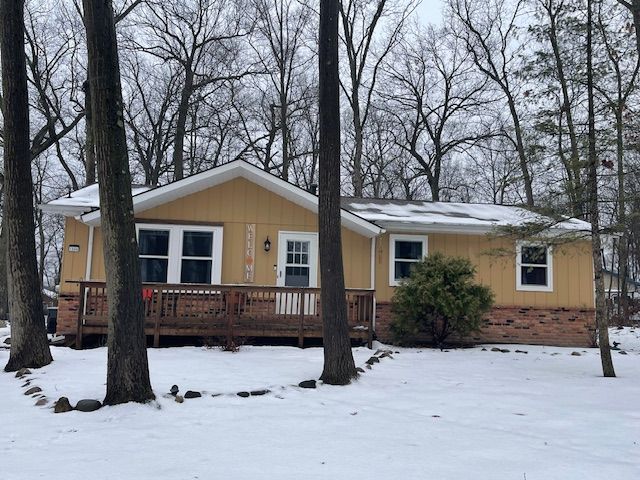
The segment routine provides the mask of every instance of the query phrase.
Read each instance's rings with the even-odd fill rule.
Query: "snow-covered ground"
[[[398,349],[393,359],[384,358],[350,387],[319,386],[315,391],[292,386],[320,374],[323,354],[318,348],[244,347],[238,353],[194,347],[149,350],[152,383],[159,400],[154,406],[130,405],[107,407],[93,413],[53,414],[50,407],[34,407],[35,399],[24,395],[24,379],[16,379],[13,374],[0,373],[0,479],[179,479],[350,479],[355,477],[404,479],[580,480],[599,479],[634,480],[640,478],[640,329],[612,330],[611,336],[627,354],[613,353],[618,379],[601,378],[598,350],[532,346],[499,346],[509,353],[491,352],[491,346],[444,352],[426,349]],[[31,374],[31,386],[38,385],[51,401],[65,394],[74,405],[79,399],[104,397],[106,348],[80,351],[53,347],[54,363]],[[203,392],[203,398],[190,399],[181,404],[163,396],[173,384]],[[270,388],[271,394],[240,399],[236,391]],[[363,348],[354,349],[357,365],[362,365],[372,352]],[[0,365],[5,365],[9,350],[0,349]]]

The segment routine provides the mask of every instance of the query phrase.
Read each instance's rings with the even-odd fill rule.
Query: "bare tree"
[[[340,193],[340,119],[339,96],[340,89],[338,63],[338,17],[339,9],[338,0],[322,0],[320,8],[319,53],[319,126],[320,130],[319,211],[319,249],[322,290],[321,303],[323,322],[324,367],[320,378],[326,383],[337,385],[349,384],[357,375],[352,352],[348,324],[342,255]]]
[[[349,104],[354,138],[349,167],[351,171],[353,196],[362,197],[364,183],[362,161],[363,133],[369,114],[381,64],[398,41],[406,20],[415,7],[412,1],[405,4],[395,2],[391,0],[343,0],[340,4],[340,13],[343,33],[342,40],[348,61],[349,83],[341,82],[342,90]],[[384,31],[383,23],[389,27]]]
[[[257,14],[256,29],[257,42],[252,45],[275,93],[275,102],[268,107],[279,112],[278,116],[281,140],[281,177],[288,181],[291,162],[289,149],[290,135],[291,110],[297,108],[302,103],[307,92],[302,88],[297,79],[311,63],[313,56],[303,51],[312,12],[307,8],[292,0],[254,0]]]
[[[617,0],[620,4],[629,10],[632,16],[635,28],[635,32],[636,46],[639,56],[640,54],[640,0]]]
[[[432,200],[440,201],[442,165],[446,158],[492,135],[484,125],[482,118],[489,100],[484,93],[487,80],[477,74],[467,52],[460,47],[459,40],[445,29],[425,29],[415,26],[413,35],[409,35],[401,41],[385,68],[387,81],[381,89],[381,95],[386,101],[386,110],[395,120],[399,132],[396,143],[418,163],[421,173],[426,176],[430,187]]]
[[[124,108],[130,140],[136,160],[142,170],[145,184],[157,186],[161,178],[170,170],[169,154],[173,141],[177,113],[175,100],[178,96],[179,86],[178,77],[172,67],[151,62],[144,58],[144,54],[133,54],[125,62],[123,78],[126,78],[130,91]]]
[[[189,113],[195,94],[204,95],[202,91],[219,83],[234,81],[255,73],[253,65],[245,66],[239,57],[240,49],[239,40],[251,32],[252,24],[247,22],[241,4],[236,4],[228,1],[216,2],[212,0],[189,0],[182,2],[168,2],[156,0],[148,0],[148,5],[136,11],[136,20],[141,28],[132,37],[130,41],[136,48],[176,67],[173,72],[180,75],[181,86],[177,112],[172,161],[174,170],[174,179],[181,179],[184,175],[184,155]]]
[[[111,0],[83,0],[85,24],[87,36],[89,75],[92,112],[92,126],[100,187],[101,222],[107,286],[108,314],[108,343],[107,390],[104,403],[111,405],[132,401],[145,402],[155,398],[150,384],[144,327],[144,317],[138,256],[131,192],[131,182],[124,124],[122,92],[114,18]]]
[[[536,73],[531,80],[537,82],[544,81],[547,76],[552,76],[552,85],[547,89],[543,89],[542,95],[548,95],[559,90],[558,107],[555,113],[558,122],[551,134],[558,140],[551,143],[557,144],[557,154],[564,168],[565,176],[565,188],[571,212],[574,217],[583,218],[586,210],[585,185],[583,170],[584,161],[580,146],[581,141],[579,127],[574,117],[582,99],[580,95],[583,85],[577,78],[571,78],[571,73],[583,75],[581,56],[576,59],[575,45],[563,45],[563,31],[570,30],[573,36],[579,26],[579,20],[575,18],[575,6],[571,0],[537,0],[540,23],[532,27],[543,42],[548,43],[551,55],[551,69],[547,60],[549,56],[546,50],[532,57],[532,68]],[[571,61],[572,57],[580,70],[575,72]],[[565,146],[566,135],[569,140],[569,146]]]
[[[0,3],[0,55],[2,62],[2,85],[3,89],[2,108],[4,119],[3,141],[4,145],[4,219],[3,232],[6,228],[8,300],[12,332],[10,356],[4,371],[15,371],[24,367],[42,367],[52,362],[45,329],[35,251],[34,226],[32,197],[33,185],[30,168],[29,109],[25,51],[23,47],[25,38],[24,21],[24,2],[20,0]]]
[[[609,340],[604,288],[602,251],[600,225],[600,215],[598,193],[598,162],[596,150],[595,112],[594,97],[593,48],[593,0],[587,0],[587,78],[588,100],[588,151],[589,219],[592,225],[591,237],[594,271],[596,303],[596,319],[601,360],[604,377],[616,377],[612,361]]]
[[[527,205],[533,206],[535,202],[529,163],[525,147],[523,125],[519,109],[517,84],[514,80],[514,65],[518,60],[519,50],[523,48],[522,44],[514,46],[515,34],[525,0],[518,0],[510,7],[505,0],[450,0],[450,7],[455,18],[452,30],[464,43],[479,71],[486,75],[503,94],[510,113],[513,125],[513,142],[519,161]]]
[[[627,39],[629,35],[619,26],[624,25],[626,18],[620,18],[615,9],[607,8],[606,16],[602,10],[602,4],[598,3],[597,21],[595,27],[600,34],[608,62],[612,82],[604,81],[594,86],[605,101],[614,118],[615,136],[617,191],[617,223],[621,232],[619,243],[618,260],[619,288],[620,292],[618,305],[623,319],[629,320],[628,283],[629,243],[629,227],[627,217],[628,192],[625,181],[626,173],[626,162],[625,155],[627,148],[624,132],[627,116],[630,112],[631,95],[635,92],[637,87],[636,82],[640,67],[640,51],[635,50],[635,45],[631,46]]]

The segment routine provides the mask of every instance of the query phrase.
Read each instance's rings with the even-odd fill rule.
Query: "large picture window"
[[[221,283],[222,236],[222,227],[138,224],[137,228],[142,282],[163,283],[212,284]]]
[[[390,250],[389,281],[391,286],[397,286],[404,279],[408,278],[410,274],[412,265],[421,260],[427,255],[427,237],[415,235],[392,235],[390,237]]]
[[[516,286],[517,290],[526,291],[542,291],[549,292],[553,290],[552,253],[551,246],[537,243],[523,242],[518,242],[516,246]]]

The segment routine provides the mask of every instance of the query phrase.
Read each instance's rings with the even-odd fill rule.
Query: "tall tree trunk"
[[[174,180],[181,180],[184,176],[184,141],[186,134],[186,126],[189,109],[189,104],[193,88],[193,74],[188,67],[185,74],[185,83],[182,89],[180,101],[178,108],[178,113],[176,123],[176,129],[173,150],[172,162],[174,167]]]
[[[353,170],[352,177],[353,195],[357,198],[363,198],[364,182],[362,164],[363,142],[363,126],[361,120],[361,115],[359,101],[359,95],[358,90],[354,90],[353,95],[353,102],[352,106],[353,112],[354,144],[354,152],[352,160],[352,166]]]
[[[94,137],[92,129],[92,118],[91,101],[90,86],[88,81],[83,82],[83,88],[85,95],[85,171],[86,177],[85,186],[93,185],[96,181],[96,165],[95,152]]]
[[[504,91],[507,97],[508,104],[514,125],[514,129],[516,138],[516,147],[525,190],[526,205],[530,207],[534,206],[534,199],[532,187],[532,181],[528,166],[528,160],[525,151],[521,125],[518,112],[517,111],[515,100],[508,89],[505,88]]]
[[[6,279],[7,277],[7,238],[5,225],[3,221],[0,227],[0,320],[8,320],[8,287]]]
[[[627,285],[629,252],[628,245],[628,228],[626,216],[626,202],[625,179],[624,165],[623,120],[623,102],[619,95],[618,103],[616,111],[616,140],[617,162],[618,200],[618,223],[622,230],[622,234],[619,240],[619,246],[618,261],[619,265],[618,272],[618,283],[619,297],[618,306],[622,317],[622,321],[626,323],[629,319],[628,284]]]
[[[554,56],[559,83],[561,88],[563,104],[561,108],[561,116],[563,109],[566,116],[568,130],[570,142],[570,157],[568,162],[564,162],[567,173],[568,193],[571,203],[572,215],[578,218],[583,218],[585,208],[583,190],[580,173],[581,166],[578,140],[574,123],[568,84],[564,69],[564,63],[561,55],[557,32],[557,21],[558,10],[554,11],[551,2],[544,7],[547,11],[550,23],[549,38]]]
[[[348,324],[342,254],[340,198],[340,119],[339,96],[338,47],[338,0],[322,0],[320,6],[319,59],[319,118],[320,140],[319,181],[319,239],[321,279],[321,301],[323,324],[324,368],[320,378],[326,383],[340,385],[348,384],[357,374],[351,348]]]
[[[587,82],[588,104],[588,151],[589,169],[588,174],[590,219],[592,227],[591,232],[596,301],[596,324],[598,331],[598,337],[603,374],[606,377],[616,377],[612,361],[609,342],[608,325],[606,314],[605,291],[604,286],[602,252],[601,247],[598,193],[597,162],[596,146],[594,94],[592,56],[592,32],[593,28],[592,9],[592,0],[588,0],[587,5],[588,12],[587,25]]]
[[[288,101],[285,94],[281,92],[280,101],[280,113],[282,145],[282,179],[288,182],[289,176],[289,171],[290,163],[288,147],[288,141],[289,141],[287,117],[288,117],[288,107],[287,103]]]
[[[111,0],[83,0],[88,51],[89,77],[92,107],[92,128],[94,136],[98,175],[100,187],[101,221],[107,288],[108,314],[108,344],[107,389],[104,403],[111,405],[132,401],[145,402],[155,398],[150,384],[146,346],[140,276],[131,191],[131,181],[124,125],[123,106],[115,27]]]
[[[52,362],[52,357],[49,349],[42,307],[41,290],[38,278],[33,210],[33,186],[31,174],[29,128],[29,111],[25,54],[24,49],[24,0],[5,0],[0,3],[0,54],[2,61],[3,106],[4,122],[4,227],[7,237],[7,274],[8,296],[12,339],[9,359],[4,371],[14,371],[24,367],[42,367]]]

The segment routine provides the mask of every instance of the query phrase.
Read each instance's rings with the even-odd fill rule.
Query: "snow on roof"
[[[402,231],[415,231],[426,232],[430,231],[453,232],[469,231],[486,233],[498,227],[521,226],[532,223],[542,223],[552,225],[550,231],[590,232],[590,224],[581,220],[567,218],[556,223],[552,219],[521,207],[501,205],[397,200],[353,198],[342,198],[342,207],[361,217],[377,224],[386,229]]]
[[[83,214],[99,208],[99,189],[97,183],[82,188],[76,191],[72,192],[68,195],[51,201],[46,204],[41,205],[42,210],[51,213],[57,213],[69,216],[73,216]],[[147,191],[151,189],[151,186],[132,185],[132,195],[134,196]]]

